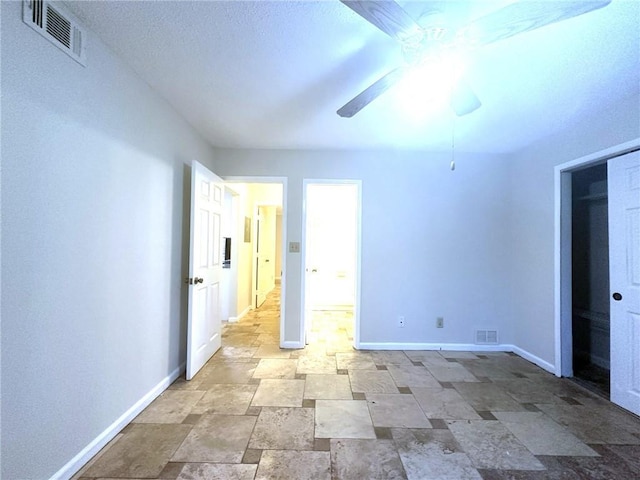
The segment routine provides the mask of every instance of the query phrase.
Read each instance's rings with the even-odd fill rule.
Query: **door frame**
[[[554,326],[555,348],[555,375],[559,377],[564,376],[568,377],[573,376],[572,341],[572,267],[571,263],[572,251],[572,204],[571,175],[574,171],[606,162],[611,159],[640,149],[640,138],[635,139],[579,158],[554,167]]]
[[[242,183],[271,184],[280,184],[282,187],[282,235],[280,248],[282,249],[281,258],[281,267],[282,271],[281,284],[280,313],[280,347],[284,348],[285,339],[286,285],[287,257],[286,252],[287,238],[287,200],[288,196],[287,177],[265,176],[221,176],[225,183],[230,185]],[[252,221],[251,229],[255,229],[255,221]],[[252,272],[252,284],[255,280]],[[254,299],[252,298],[251,304],[254,305]],[[252,266],[252,271],[256,269]]]
[[[303,179],[302,186],[302,198],[303,202],[302,209],[301,256],[301,289],[300,293],[301,297],[300,324],[300,344],[303,348],[306,343],[306,328],[311,319],[307,319],[306,302],[306,252],[307,248],[306,243],[307,217],[307,187],[310,185],[354,185],[356,188],[356,199],[357,203],[356,208],[357,213],[356,232],[356,257],[355,280],[356,284],[355,288],[354,311],[354,349],[360,349],[360,314],[361,292],[361,257],[362,235],[362,181],[355,179]]]

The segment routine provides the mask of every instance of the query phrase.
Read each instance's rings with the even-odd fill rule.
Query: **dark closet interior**
[[[610,387],[610,329],[608,217],[607,176],[607,164],[602,164],[572,173],[572,327],[573,349],[573,370],[574,378],[588,388],[594,390],[608,398]]]

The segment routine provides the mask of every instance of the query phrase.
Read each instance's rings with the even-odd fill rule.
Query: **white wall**
[[[119,417],[185,361],[185,292],[181,279],[187,272],[189,162],[195,158],[211,164],[212,151],[179,116],[94,37],[89,37],[87,69],[80,66],[21,22],[21,2],[1,2],[2,24],[2,376],[2,479],[41,479],[51,477]]]
[[[510,198],[512,210],[510,243],[514,245],[516,253],[511,267],[513,276],[510,293],[514,304],[515,344],[552,364],[554,360],[554,166],[640,137],[640,94],[626,99],[600,113],[583,119],[579,124],[569,126],[563,132],[528,147],[514,156],[511,165],[511,187]]]
[[[511,343],[513,324],[510,299],[504,293],[509,288],[511,243],[507,241],[510,217],[508,159],[500,156],[459,155],[457,171],[450,172],[448,155],[431,155],[419,152],[357,152],[234,150],[217,149],[213,169],[222,177],[242,175],[284,176],[288,178],[287,233],[289,242],[301,241],[302,178],[330,179],[349,178],[362,180],[362,271],[361,342],[402,342],[473,343],[475,327],[498,327],[503,343]],[[287,253],[285,342],[300,341],[301,254]],[[403,329],[396,328],[397,315],[406,315],[407,326]],[[445,329],[435,329],[436,316],[445,316]]]

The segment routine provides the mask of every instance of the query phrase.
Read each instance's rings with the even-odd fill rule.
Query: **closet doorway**
[[[572,292],[572,346],[573,376],[576,381],[608,398],[610,390],[610,319],[609,280],[609,242],[607,164],[603,163],[571,173],[572,209],[572,276],[571,280]]]

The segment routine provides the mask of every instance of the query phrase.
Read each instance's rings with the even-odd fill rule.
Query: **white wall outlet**
[[[400,328],[404,328],[405,326],[405,317],[403,316],[398,316],[398,327]]]
[[[439,328],[443,328],[444,326],[444,318],[442,317],[437,317],[436,322],[436,327]]]

